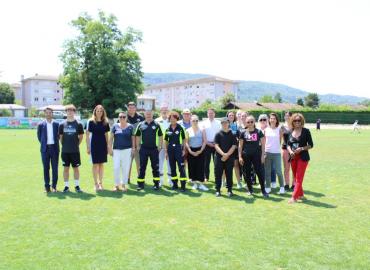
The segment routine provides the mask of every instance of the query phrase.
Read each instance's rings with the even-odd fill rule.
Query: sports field
[[[43,191],[42,168],[38,142],[34,130],[0,130],[0,269],[201,269],[370,269],[370,130],[363,130],[361,134],[351,134],[349,130],[332,130],[312,131],[315,146],[311,153],[311,160],[304,183],[307,201],[291,205],[287,203],[290,193],[285,195],[272,194],[269,199],[263,199],[260,193],[248,198],[242,191],[235,191],[236,196],[232,198],[214,196],[213,181],[207,185],[212,189],[208,192],[189,191],[183,194],[165,188],[158,192],[147,189],[144,193],[135,191],[135,185],[131,186],[127,194],[117,194],[108,190],[98,193],[94,193],[90,162],[85,152],[86,146],[82,145],[81,187],[86,192],[80,195],[73,192],[66,195],[61,193],[46,195]],[[113,185],[111,159],[106,166],[105,188],[111,189]],[[60,166],[59,191],[63,188],[62,171]]]

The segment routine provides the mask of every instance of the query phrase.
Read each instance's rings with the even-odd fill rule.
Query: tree
[[[304,98],[306,106],[313,108],[317,108],[319,105],[319,98],[317,93],[310,93]]]
[[[64,103],[74,103],[79,109],[86,110],[92,110],[96,105],[101,104],[105,107],[107,114],[111,117],[117,108],[121,107],[129,101],[136,99],[136,94],[141,93],[143,89],[141,81],[143,74],[141,71],[141,62],[134,45],[141,41],[142,36],[140,32],[129,27],[124,34],[118,29],[116,16],[111,15],[107,16],[104,12],[100,11],[97,19],[91,18],[88,14],[84,13],[75,20],[71,22],[72,26],[78,30],[78,37],[66,41],[64,45],[64,51],[60,57],[63,63],[64,71],[60,79],[61,86],[65,92],[65,96]]]
[[[367,100],[363,100],[363,101],[359,103],[359,105],[363,105],[369,107],[370,107],[370,99],[365,99]]]
[[[14,104],[15,100],[14,92],[11,86],[7,83],[0,83],[0,104]]]
[[[219,99],[219,101],[221,108],[224,108],[227,104],[231,102],[235,102],[236,101],[235,96],[233,93],[228,93],[226,94],[222,97]]]
[[[275,102],[280,103],[282,103],[282,98],[280,92],[277,92],[274,97]]]
[[[259,102],[264,103],[275,103],[275,102],[274,98],[270,95],[266,95],[262,96],[259,100]]]
[[[297,101],[297,105],[304,106],[304,102],[302,98],[298,98]]]
[[[210,108],[219,109],[221,109],[220,104],[218,102],[214,102],[210,99],[207,99],[196,109],[201,110],[206,110]]]

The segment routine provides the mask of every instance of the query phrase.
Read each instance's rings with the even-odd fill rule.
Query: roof
[[[26,110],[26,107],[16,104],[0,104],[0,109],[15,110]]]
[[[43,106],[38,108],[37,110],[42,111],[46,109],[47,107],[52,109],[54,111],[65,111],[65,106],[63,105],[46,105],[48,106]]]
[[[240,109],[248,111],[253,110],[258,110],[262,109],[271,110],[281,111],[288,110],[296,109],[298,110],[304,108],[301,106],[296,104],[288,103],[260,103],[256,102],[252,103],[238,102],[231,102],[225,106],[225,109]]]
[[[59,79],[59,77],[58,76],[50,75],[43,75],[35,74],[35,76],[29,77],[22,80],[22,81],[33,80],[45,80],[58,81]]]
[[[11,87],[16,88],[20,88],[21,86],[21,84],[19,83],[13,83],[12,82]]]
[[[144,99],[155,100],[156,98],[152,96],[144,95],[141,95],[137,96],[137,99]]]
[[[239,82],[232,80],[223,78],[215,76],[208,76],[210,77],[205,77],[203,78],[186,80],[178,81],[167,83],[155,84],[146,86],[145,89],[145,90],[152,89],[158,89],[171,87],[187,85],[192,84],[196,84],[210,82],[226,82],[236,84]]]

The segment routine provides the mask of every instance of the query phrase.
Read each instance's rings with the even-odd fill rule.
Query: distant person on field
[[[206,135],[204,130],[200,129],[199,124],[199,119],[197,115],[192,115],[191,120],[192,126],[186,130],[186,146],[188,153],[188,173],[189,177],[192,181],[193,185],[192,189],[196,190],[198,189],[203,191],[207,191],[209,189],[203,184],[204,180],[204,152],[206,145],[207,140]]]
[[[111,132],[109,142],[109,153],[113,158],[114,176],[114,180],[115,184],[114,191],[119,191],[122,184],[122,191],[127,191],[128,180],[133,156],[134,156],[136,151],[135,147],[135,143],[134,130],[133,125],[127,123],[127,116],[126,112],[120,112],[118,118],[119,116],[119,123],[115,123],[111,129]]]
[[[229,197],[233,196],[232,188],[233,184],[233,172],[235,156],[235,153],[237,142],[236,136],[231,132],[228,117],[224,117],[221,121],[222,128],[215,136],[214,143],[215,141],[215,151],[216,149],[214,169],[216,189],[216,196],[219,197],[221,196],[221,191],[222,177],[224,173],[226,177],[226,185],[228,194],[228,198]]]
[[[352,127],[352,133],[356,132],[359,133],[360,133],[359,125],[358,124],[358,120],[355,120],[355,121]]]
[[[292,169],[295,180],[295,187],[292,196],[288,203],[295,203],[299,199],[304,199],[303,184],[304,177],[307,166],[310,159],[309,150],[313,147],[313,143],[311,135],[310,130],[306,128],[304,128],[305,120],[302,114],[298,113],[292,114],[291,121],[292,130],[290,134],[287,145],[287,149],[290,155]]]
[[[179,116],[177,112],[171,111],[168,116],[170,123],[169,127],[165,130],[164,137],[164,146],[165,156],[167,160],[169,160],[171,172],[172,189],[177,190],[178,188],[178,181],[180,181],[180,191],[185,193],[186,189],[186,183],[187,179],[186,175],[184,162],[185,148],[185,136],[186,138],[185,129],[178,123],[179,119]],[[177,176],[176,164],[180,174],[180,177]]]
[[[160,185],[161,187],[164,183],[164,165],[166,162],[168,183],[170,187],[172,187],[171,174],[171,170],[169,160],[165,160],[165,152],[164,148],[161,148],[159,154],[159,163],[160,181]],[[160,125],[162,132],[163,134],[168,127],[169,127],[170,123],[168,117],[169,110],[168,109],[168,105],[166,104],[162,104],[160,108],[160,117],[156,118],[155,121],[156,122]]]
[[[58,173],[59,153],[59,141],[58,128],[59,124],[53,120],[53,110],[48,107],[44,111],[45,117],[46,119],[40,123],[37,128],[37,137],[40,143],[40,149],[43,167],[44,181],[45,192],[57,192]],[[52,168],[52,184],[50,190],[50,163]]]
[[[321,119],[319,119],[321,118],[317,119],[316,124],[316,130],[319,131],[320,131],[321,127]]]
[[[65,193],[69,192],[69,167],[72,166],[74,174],[75,186],[75,191],[79,193],[81,192],[79,180],[80,176],[79,167],[81,164],[80,152],[79,147],[83,139],[84,130],[82,124],[75,119],[76,107],[73,104],[65,106],[65,108],[67,115],[67,119],[62,122],[59,126],[59,132],[60,140],[62,147],[61,156],[63,164],[64,170],[63,174],[65,187],[63,191]]]
[[[144,117],[138,113],[137,112],[137,108],[135,102],[130,101],[127,105],[127,122],[132,125],[134,130],[135,130],[137,126],[140,122],[144,121]],[[132,168],[132,164],[133,160],[135,160],[137,175],[135,176],[139,175],[140,163],[138,149],[139,146],[135,146],[135,151],[133,157],[131,161],[129,176],[128,183],[130,183],[131,174]]]
[[[140,172],[137,181],[138,184],[137,191],[144,190],[145,184],[145,177],[147,164],[149,158],[151,164],[152,170],[153,182],[154,184],[153,189],[158,191],[160,187],[159,158],[159,152],[162,148],[162,144],[163,142],[162,138],[163,134],[160,125],[154,121],[153,117],[153,113],[151,110],[147,110],[144,115],[146,119],[142,122],[140,122],[135,131],[136,140],[136,144],[139,148],[140,162]]]
[[[205,161],[204,165],[205,169],[205,174],[204,178],[206,183],[209,179],[210,173],[210,163],[212,158],[214,162],[215,149],[215,145],[214,141],[216,133],[220,132],[221,126],[221,125],[219,121],[215,119],[216,113],[215,115],[215,111],[212,107],[207,110],[207,117],[209,118],[202,122],[202,127],[205,131],[206,135],[207,143],[204,154],[205,156]]]
[[[283,163],[284,167],[285,191],[288,191],[290,188],[290,174],[291,174],[290,170],[291,166],[290,161],[290,157],[289,153],[287,149],[287,144],[290,132],[291,132],[290,122],[290,118],[293,114],[290,112],[285,112],[284,117],[285,122],[284,123],[281,128],[282,128],[283,132],[282,154]],[[294,190],[294,178],[293,176],[292,181],[291,190]]]
[[[94,108],[92,116],[89,120],[87,124],[86,133],[86,140],[87,154],[91,156],[91,161],[93,165],[92,170],[95,187],[95,191],[99,191],[103,190],[104,163],[108,162],[107,161],[108,149],[108,134],[110,130],[108,120],[105,109],[102,105],[98,105]]]

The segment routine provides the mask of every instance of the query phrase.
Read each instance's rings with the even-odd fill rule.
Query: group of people
[[[279,183],[279,195],[292,188],[292,196],[288,203],[293,203],[304,197],[302,185],[306,168],[310,159],[309,151],[313,146],[310,130],[304,128],[305,120],[302,114],[286,112],[284,118],[285,122],[281,125],[277,113],[259,115],[257,123],[255,117],[243,111],[229,111],[223,119],[217,121],[215,109],[207,109],[207,119],[201,122],[197,115],[192,115],[189,109],[182,110],[181,120],[178,112],[168,110],[166,104],[160,107],[160,117],[154,119],[152,110],[145,111],[143,116],[137,113],[135,103],[130,101],[127,105],[127,110],[119,113],[117,122],[110,127],[106,112],[102,105],[96,105],[86,127],[86,149],[91,158],[95,191],[103,191],[104,165],[109,154],[113,159],[114,181],[114,191],[126,191],[132,174],[131,169],[134,160],[136,164],[137,176],[137,191],[145,190],[146,171],[149,158],[151,163],[153,186],[153,190],[159,190],[164,184],[164,166],[167,166],[167,175],[168,185],[174,190],[186,192],[186,183],[192,183],[192,189],[206,191],[208,187],[204,183],[209,181],[210,177],[211,160],[213,159],[216,196],[221,196],[222,185],[226,187],[228,197],[233,196],[233,171],[235,175],[238,189],[243,189],[242,178],[245,182],[247,194],[252,196],[254,192],[253,186],[257,177],[263,197],[268,197],[276,185],[276,175]],[[68,118],[59,124],[53,120],[53,111],[49,108],[45,108],[45,120],[38,125],[37,133],[41,146],[41,154],[44,171],[45,192],[57,192],[59,149],[59,140],[61,145],[61,157],[64,169],[64,193],[69,192],[69,172],[72,165],[76,192],[82,192],[79,181],[79,167],[81,163],[79,147],[83,139],[84,131],[83,125],[75,119],[76,107],[68,104],[65,108]],[[52,182],[50,186],[50,163],[52,168]],[[290,179],[290,170],[293,174],[292,183]]]

